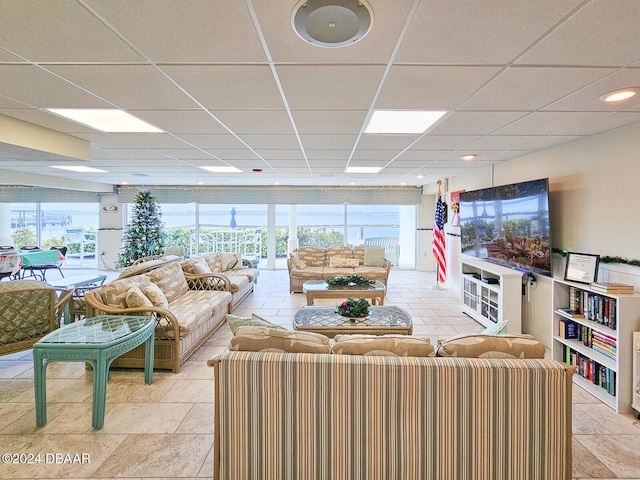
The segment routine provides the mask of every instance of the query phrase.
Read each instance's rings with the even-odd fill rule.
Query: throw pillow
[[[531,335],[463,335],[447,340],[438,340],[437,356],[442,357],[483,358],[516,358],[520,359],[531,358],[544,358],[546,348]]]
[[[151,283],[142,289],[143,294],[149,299],[154,306],[159,307],[166,309],[168,308],[168,301],[166,297],[162,291],[158,286],[153,283]]]
[[[383,247],[379,247],[370,245],[365,245],[364,250],[364,257],[363,264],[364,266],[381,267],[385,267],[385,251]]]
[[[241,255],[238,251],[233,253],[220,253],[221,260],[222,264],[222,271],[235,270],[242,270],[243,268]]]
[[[179,262],[174,262],[147,273],[146,276],[161,289],[169,302],[175,301],[189,291],[189,287]]]
[[[420,357],[435,356],[435,350],[429,339],[414,337],[403,335],[386,335],[382,336],[370,335],[349,335],[339,334],[334,337],[334,343],[332,347],[332,353],[336,354],[351,355],[380,356],[405,356]]]
[[[205,275],[210,274],[212,273],[211,269],[205,259],[200,257],[193,262],[192,267],[193,273],[197,275]]]
[[[236,351],[303,353],[330,353],[331,349],[329,343],[329,338],[323,335],[311,332],[304,332],[284,330],[254,326],[240,326],[236,331],[230,342],[229,350]]]
[[[149,307],[153,306],[152,302],[145,296],[141,289],[137,286],[133,286],[127,291],[125,299],[127,307],[131,308],[142,307]]]
[[[297,254],[290,254],[290,258],[294,266],[298,269],[304,269],[308,266],[307,265],[302,259],[301,260]]]
[[[270,322],[259,316],[253,313],[251,317],[243,317],[230,314],[226,314],[226,318],[230,328],[234,334],[239,327],[244,326],[257,326],[274,329],[287,330],[287,329],[279,325]]]
[[[353,268],[359,266],[359,262],[358,259],[354,258],[335,257],[331,257],[329,261],[329,268]]]
[[[504,320],[488,327],[480,333],[482,334],[487,335],[500,335],[507,334],[507,326],[508,320]]]

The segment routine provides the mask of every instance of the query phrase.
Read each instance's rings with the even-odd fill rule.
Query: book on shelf
[[[571,308],[559,308],[558,307],[557,312],[565,316],[573,318],[583,318],[585,317],[584,313],[582,313],[579,311],[572,310]]]
[[[634,293],[634,286],[617,282],[595,282],[590,284],[590,288],[594,291],[600,293],[623,294],[630,294]]]

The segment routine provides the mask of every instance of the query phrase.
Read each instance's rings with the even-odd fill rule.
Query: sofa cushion
[[[296,254],[291,253],[290,256],[291,261],[294,266],[298,269],[303,269],[307,268],[307,264]]]
[[[384,279],[388,276],[385,268],[381,267],[359,266],[354,269],[356,274],[363,277],[371,279]]]
[[[105,304],[113,307],[126,308],[126,294],[131,287],[136,286],[143,288],[150,283],[150,279],[146,276],[142,275],[119,279],[107,284],[102,287],[102,295]]]
[[[159,258],[161,259],[156,259],[145,262],[140,263],[126,268],[120,273],[119,278],[125,278],[133,276],[151,270],[160,266],[167,262],[165,259]]]
[[[296,269],[291,271],[291,277],[305,280],[310,279],[319,279],[324,278],[324,267],[312,267],[308,266],[304,269],[299,269],[301,270]]]
[[[446,357],[483,358],[517,358],[521,359],[530,358],[544,358],[545,352],[545,346],[529,335],[486,335],[478,334],[476,335],[465,335],[456,337],[446,340],[438,340],[437,356]]]
[[[239,276],[244,276],[248,278],[251,283],[258,278],[260,274],[260,270],[256,268],[244,268],[240,270],[231,270],[223,273],[226,277]]]
[[[142,291],[144,294],[151,302],[154,306],[159,307],[166,309],[168,308],[168,301],[166,297],[162,291],[157,285],[153,283],[149,283],[149,285],[143,287]]]
[[[169,309],[176,318],[180,327],[180,337],[184,337],[195,328],[213,316],[221,309],[227,310],[227,306],[231,301],[231,295],[229,292],[206,290],[190,290],[176,300],[170,303]]]
[[[383,247],[374,246],[370,245],[364,245],[364,253],[363,266],[384,267],[385,263],[385,251]]]
[[[222,268],[220,254],[216,252],[212,253],[202,255],[202,256],[210,267],[211,271],[215,273],[222,272]]]
[[[242,258],[240,252],[226,253],[223,252],[218,255],[220,255],[222,267],[222,271],[233,270],[239,270],[244,268],[242,262]]]
[[[255,314],[252,314],[251,317],[245,317],[227,314],[226,318],[230,328],[234,334],[237,329],[241,326],[259,326],[267,328],[278,329],[283,330],[287,330],[287,329],[279,325],[270,322]]]
[[[206,260],[202,257],[194,257],[183,261],[181,264],[182,269],[185,273],[199,275],[208,274],[213,273],[209,265]]]
[[[152,307],[153,304],[149,298],[147,298],[139,286],[132,286],[127,292],[125,298],[126,305],[130,308],[143,307]]]
[[[309,267],[324,267],[325,263],[326,252],[324,248],[314,247],[304,246],[306,247],[299,247],[297,250],[297,254],[300,259]]]
[[[234,293],[241,291],[244,287],[250,283],[249,278],[245,276],[241,275],[227,275],[226,277],[230,283],[231,292]]]
[[[229,349],[239,351],[260,351],[296,353],[330,353],[331,349],[329,343],[329,338],[323,335],[311,332],[303,332],[284,330],[254,326],[240,326],[236,331],[230,342]]]
[[[429,339],[423,338],[413,337],[405,335],[386,335],[382,336],[370,335],[349,335],[339,334],[334,337],[334,341],[331,352],[335,354],[352,355],[379,356],[403,356],[422,357],[435,356],[435,350]]]
[[[162,267],[161,267],[146,274],[152,282],[156,284],[162,291],[170,304],[190,290],[189,289],[185,276],[179,263],[175,262]]]
[[[353,257],[359,260],[359,265],[363,265],[364,261],[364,245],[358,245],[353,247]]]
[[[347,258],[353,258],[353,252],[350,246],[344,245],[336,247],[330,247],[325,249],[325,266],[330,266],[330,262],[332,258],[336,257]]]
[[[331,257],[329,260],[329,268],[350,268],[357,267],[359,264],[359,260],[355,258],[335,257]]]

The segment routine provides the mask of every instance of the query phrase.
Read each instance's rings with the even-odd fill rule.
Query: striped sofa
[[[552,360],[537,360],[367,356],[268,352],[229,351],[210,360],[209,364],[215,368],[214,431],[214,479],[424,480],[555,480],[571,478],[572,456],[571,417],[572,367]]]

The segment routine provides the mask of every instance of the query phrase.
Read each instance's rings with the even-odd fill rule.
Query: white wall
[[[548,177],[550,186],[550,214],[553,246],[564,250],[635,259],[640,259],[640,224],[636,209],[640,208],[640,123],[635,123],[606,132],[521,157],[448,180],[448,191],[470,190]],[[537,281],[523,299],[524,329],[549,345],[551,334],[551,279],[537,275]],[[622,268],[601,264],[600,280],[617,278],[640,286],[640,268]],[[558,258],[555,271],[563,272],[562,258]],[[448,287],[458,289],[459,285],[452,280]],[[455,252],[449,251],[450,262],[455,261]],[[450,263],[449,270],[458,266]]]

